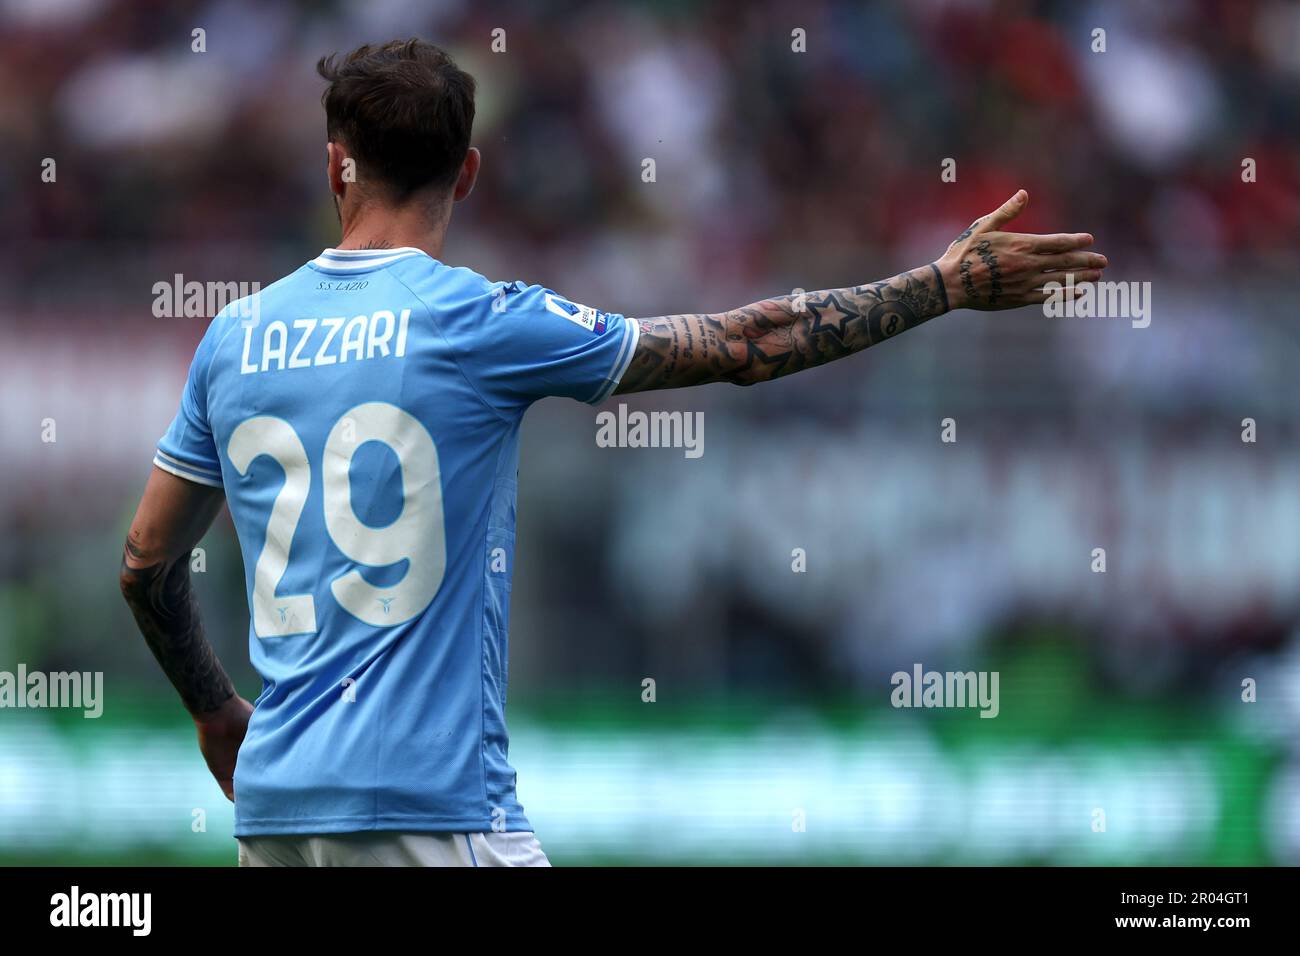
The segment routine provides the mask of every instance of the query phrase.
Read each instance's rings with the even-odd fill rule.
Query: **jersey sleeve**
[[[223,487],[219,458],[208,419],[207,404],[207,381],[215,344],[214,332],[219,322],[214,321],[198,347],[190,366],[177,414],[158,444],[154,460],[157,467],[188,480],[215,487]]]
[[[513,282],[493,287],[489,318],[479,326],[484,336],[468,350],[464,361],[484,399],[499,409],[519,408],[546,396],[564,396],[596,405],[613,393],[631,361],[639,335],[638,325],[621,314],[605,312],[573,302],[544,287]]]

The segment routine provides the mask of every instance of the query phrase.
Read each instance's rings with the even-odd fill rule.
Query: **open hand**
[[[1098,281],[1107,262],[1104,255],[1084,250],[1093,243],[1093,235],[1064,233],[1043,235],[1000,231],[1027,206],[1028,193],[1022,189],[995,211],[977,220],[960,235],[936,263],[944,282],[950,309],[1002,310],[1044,302],[1051,294],[1042,290],[1047,282],[1064,283],[1066,273],[1073,273],[1075,284]]]

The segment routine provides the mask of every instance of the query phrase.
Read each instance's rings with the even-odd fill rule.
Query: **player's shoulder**
[[[499,294],[499,290],[504,287],[522,286],[522,283],[492,280],[473,269],[463,266],[454,266],[426,256],[407,258],[393,264],[388,270],[420,296],[436,300],[457,299],[466,297],[487,298]]]
[[[518,280],[493,280],[469,267],[448,265],[425,257],[423,261],[409,260],[394,264],[390,271],[409,288],[446,331],[449,327],[464,324],[484,333],[492,332],[503,318],[517,318],[547,310],[549,301],[560,299],[550,288]]]

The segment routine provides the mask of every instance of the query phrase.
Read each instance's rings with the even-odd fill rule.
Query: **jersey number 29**
[[[437,449],[427,430],[411,414],[390,404],[376,402],[356,405],[334,424],[325,442],[322,469],[325,528],[336,547],[352,562],[372,567],[387,566],[405,560],[409,563],[402,581],[390,586],[372,586],[355,567],[331,581],[330,590],[341,607],[363,622],[378,627],[397,625],[416,617],[430,604],[440,587],[445,571],[445,538],[443,506]],[[311,464],[299,435],[284,418],[259,416],[244,420],[232,433],[227,451],[234,468],[244,476],[255,459],[265,454],[280,464],[286,478],[272,505],[263,548],[255,566],[252,611],[254,632],[261,638],[316,632],[316,612],[313,594],[277,595],[277,588],[288,566],[290,548],[310,490]],[[386,527],[373,527],[360,521],[352,508],[350,466],[358,447],[373,440],[391,447],[399,460],[404,498],[400,516]]]

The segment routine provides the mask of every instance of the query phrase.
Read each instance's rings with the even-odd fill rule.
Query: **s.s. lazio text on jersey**
[[[259,328],[257,324],[245,323],[243,348],[240,372],[244,374],[321,366],[392,356],[398,358],[404,357],[411,309],[403,309],[397,317],[392,310],[379,310],[369,315],[358,315],[350,319],[339,317],[297,319],[288,324],[280,320],[271,321]],[[255,341],[260,354],[254,355]]]

